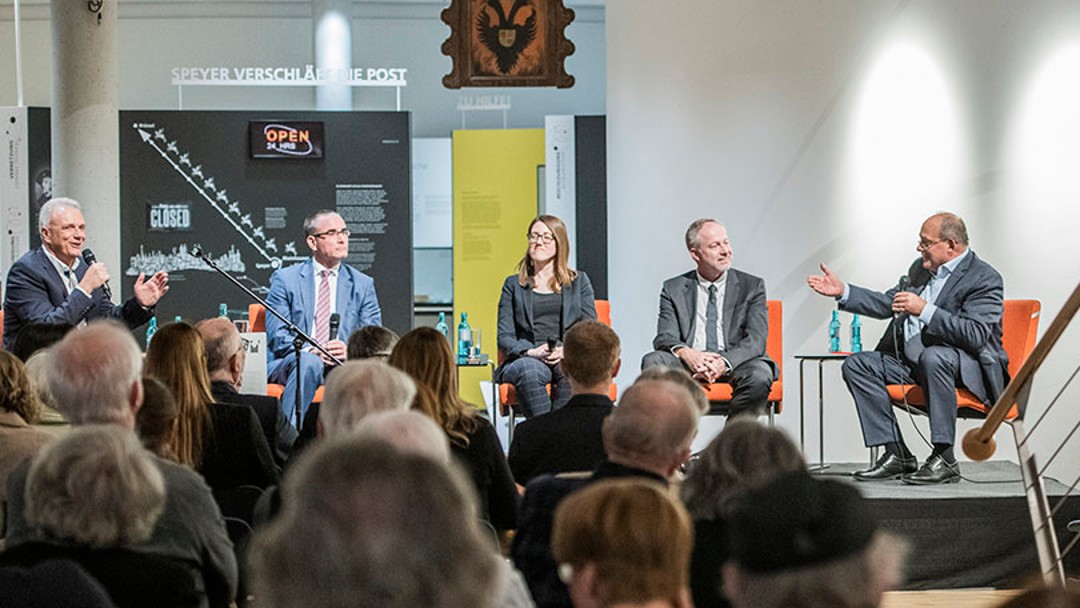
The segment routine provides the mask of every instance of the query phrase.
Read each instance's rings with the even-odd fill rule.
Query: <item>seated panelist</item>
[[[519,262],[517,273],[508,277],[503,284],[498,310],[498,347],[506,358],[496,374],[496,381],[514,385],[524,416],[529,417],[561,408],[571,397],[571,388],[559,366],[563,356],[562,339],[566,329],[581,319],[596,319],[593,289],[587,274],[568,267],[569,242],[565,225],[557,216],[540,215],[529,224],[527,252]],[[545,387],[552,384],[550,397]]]
[[[727,382],[733,387],[732,414],[751,413],[756,415],[763,413],[772,383],[778,376],[776,364],[767,356],[768,315],[764,280],[732,268],[733,251],[725,227],[715,220],[704,218],[693,221],[685,233],[685,242],[696,269],[665,281],[661,290],[657,331],[653,344],[655,351],[644,356],[641,369],[658,366],[683,367],[702,383]]]
[[[338,358],[345,360],[347,347],[339,336],[348,336],[361,327],[381,324],[381,314],[373,278],[343,263],[349,252],[349,231],[342,216],[330,210],[320,210],[305,218],[303,226],[307,245],[312,252],[312,259],[276,271],[272,274],[267,303]],[[266,322],[268,382],[285,385],[281,403],[286,416],[295,421],[296,395],[295,355],[293,348],[293,334],[277,317],[267,312]],[[302,394],[299,406],[301,420],[317,389],[323,382],[325,368],[333,362],[310,345],[305,345],[301,355]],[[340,323],[336,335],[330,335],[331,315],[339,314]]]

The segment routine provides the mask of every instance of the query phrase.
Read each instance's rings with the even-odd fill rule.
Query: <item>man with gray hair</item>
[[[523,574],[539,608],[572,606],[566,587],[559,579],[550,547],[554,511],[560,500],[574,491],[597,480],[624,477],[640,477],[667,484],[690,455],[690,447],[697,431],[697,424],[701,414],[695,402],[695,396],[684,386],[676,381],[648,378],[640,379],[624,392],[613,412],[603,420],[602,437],[607,459],[586,479],[543,475],[527,484],[521,507],[518,530],[513,542],[511,555],[516,566]]]
[[[143,391],[140,378],[142,355],[130,332],[116,322],[98,321],[79,331],[72,332],[52,347],[48,367],[49,389],[59,410],[73,426],[100,424],[114,425],[133,433],[135,428],[136,414],[142,403]],[[221,513],[202,477],[189,468],[154,456],[154,462],[164,478],[166,493],[164,509],[149,539],[129,548],[178,560],[201,577],[204,589],[212,605],[224,605],[233,600],[237,586],[237,564]],[[26,461],[12,473],[8,480],[7,534],[4,541],[10,547],[41,538],[27,523],[25,495],[29,465]]]
[[[44,537],[41,541],[21,543],[0,553],[0,563],[31,567],[52,560],[72,560],[84,568],[103,585],[118,606],[190,607],[208,603],[197,574],[178,561],[164,556],[137,551],[133,548],[150,537],[166,503],[165,481],[150,452],[144,449],[132,432],[115,425],[86,425],[74,429],[46,448],[33,459],[27,479],[26,515],[30,525]]]
[[[408,410],[416,394],[416,384],[407,374],[381,361],[370,360],[348,361],[333,373],[328,379],[318,421],[318,435],[322,438],[333,438],[353,432],[364,417],[377,412]]]
[[[28,323],[67,323],[74,325],[100,318],[122,319],[131,329],[140,326],[153,316],[153,308],[168,289],[168,274],[162,271],[147,279],[141,273],[133,285],[134,296],[121,305],[113,305],[107,284],[110,276],[104,264],[83,259],[86,227],[79,203],[71,198],[53,198],[42,206],[39,216],[41,246],[26,253],[13,264],[7,277],[5,290],[3,348],[10,350],[20,329]]]
[[[760,278],[732,268],[733,250],[724,225],[713,219],[703,218],[690,223],[685,235],[685,243],[696,269],[664,281],[661,292],[656,336],[653,342],[654,352],[646,354],[642,360],[642,369],[658,366],[686,368],[701,383],[723,381],[731,384],[733,392],[730,408],[733,415],[745,413],[760,415],[764,410],[772,383],[778,376],[778,367],[767,355],[768,315],[764,280]]]
[[[374,608],[404,606],[493,608],[506,569],[480,527],[474,490],[462,471],[418,454],[404,452],[382,441],[349,437],[320,442],[285,481],[282,517],[258,533],[252,551],[254,588],[260,604],[272,608],[334,608],[347,605]]]
[[[195,326],[202,336],[213,397],[216,402],[251,407],[254,411],[279,469],[283,468],[297,438],[297,432],[285,415],[277,398],[264,395],[240,393],[246,361],[246,344],[233,322],[223,316],[202,320]]]

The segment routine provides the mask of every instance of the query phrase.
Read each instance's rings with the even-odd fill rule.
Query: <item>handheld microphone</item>
[[[333,340],[337,338],[337,335],[340,324],[340,315],[336,312],[331,315],[329,321],[329,340]]]
[[[549,352],[553,351],[556,347],[557,341],[555,338],[548,338],[547,341],[546,340]]]
[[[92,265],[97,262],[95,254],[88,248],[83,250],[82,257],[85,262],[88,266]],[[108,300],[112,299],[111,289],[107,280],[101,287],[104,294]]]
[[[908,291],[910,287],[910,279],[908,275],[904,274],[899,278],[897,289],[897,293],[901,292]],[[898,320],[902,318],[905,313],[899,312],[894,313],[894,318]]]

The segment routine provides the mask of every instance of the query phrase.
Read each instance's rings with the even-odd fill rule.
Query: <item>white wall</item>
[[[727,224],[735,248],[736,266],[766,279],[770,297],[785,301],[785,410],[778,422],[798,436],[798,370],[793,354],[822,352],[832,302],[811,294],[804,279],[823,260],[847,280],[878,288],[891,286],[914,258],[918,227],[926,215],[943,208],[957,211],[967,219],[974,249],[1004,274],[1007,298],[1040,298],[1045,330],[1080,277],[1080,239],[1074,237],[1080,216],[1080,111],[1080,4],[1070,0],[954,0],[949,2],[878,0],[643,0],[607,4],[610,272],[615,325],[624,341],[624,383],[632,380],[640,356],[650,349],[660,282],[691,266],[681,240],[686,225],[697,216],[714,216]],[[826,371],[826,460],[860,462],[866,459],[853,406],[835,368]],[[1080,327],[1068,332],[1037,379],[1032,402],[1037,415],[1076,366]],[[1037,449],[1072,428],[1079,394],[1076,388],[1065,393],[1045,434],[1035,436]],[[1080,460],[1074,449],[1052,470],[1071,482]],[[998,458],[1016,459],[1012,438],[1006,429],[998,434]],[[864,330],[864,344],[872,348],[884,325],[873,321]],[[928,451],[910,429],[904,436],[920,456]],[[816,430],[808,440],[808,454],[817,455]],[[806,422],[816,429],[816,402]],[[975,424],[960,422],[960,434]]]
[[[603,7],[594,0],[567,2],[577,13],[577,19],[567,29],[567,36],[576,44],[576,52],[566,59],[566,70],[577,79],[571,89],[445,89],[440,79],[451,71],[451,61],[439,51],[450,30],[439,18],[446,2],[426,0],[404,0],[392,2],[354,1],[353,39],[355,67],[406,67],[408,86],[402,92],[402,108],[413,112],[414,137],[447,137],[453,129],[461,128],[461,117],[456,108],[460,96],[509,93],[513,107],[507,124],[511,128],[543,128],[545,114],[601,114],[604,110],[605,82],[605,44]],[[178,101],[176,88],[170,84],[172,67],[299,66],[314,63],[310,2],[302,0],[271,0],[259,3],[235,0],[206,3],[175,3],[162,0],[132,0],[119,3],[120,106],[124,109],[176,109]],[[48,0],[24,0],[21,27],[25,105],[49,106],[50,97],[50,38]],[[184,109],[314,109],[314,94],[311,88],[186,88],[184,92]],[[16,104],[14,33],[11,0],[0,0],[0,106]],[[358,89],[354,94],[355,109],[393,110],[396,104],[393,89]],[[502,113],[470,114],[468,128],[501,128]]]

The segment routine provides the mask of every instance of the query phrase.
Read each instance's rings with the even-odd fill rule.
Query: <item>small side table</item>
[[[497,365],[495,361],[490,359],[489,355],[481,353],[462,362],[458,361],[457,368],[468,368],[489,367],[491,371],[492,383],[492,408],[490,415],[489,421],[494,425],[497,418],[499,403],[498,386],[494,380]],[[488,413],[487,406],[484,413]]]
[[[817,362],[818,374],[819,448],[819,463],[808,468],[812,471],[823,471],[829,467],[824,461],[824,398],[823,369],[826,362],[831,361],[842,361],[853,353],[845,352],[836,352],[834,353],[812,354],[797,354],[793,357],[799,361],[800,429],[800,448],[805,452],[805,398],[804,391],[805,375],[804,370],[805,364],[809,361]]]

